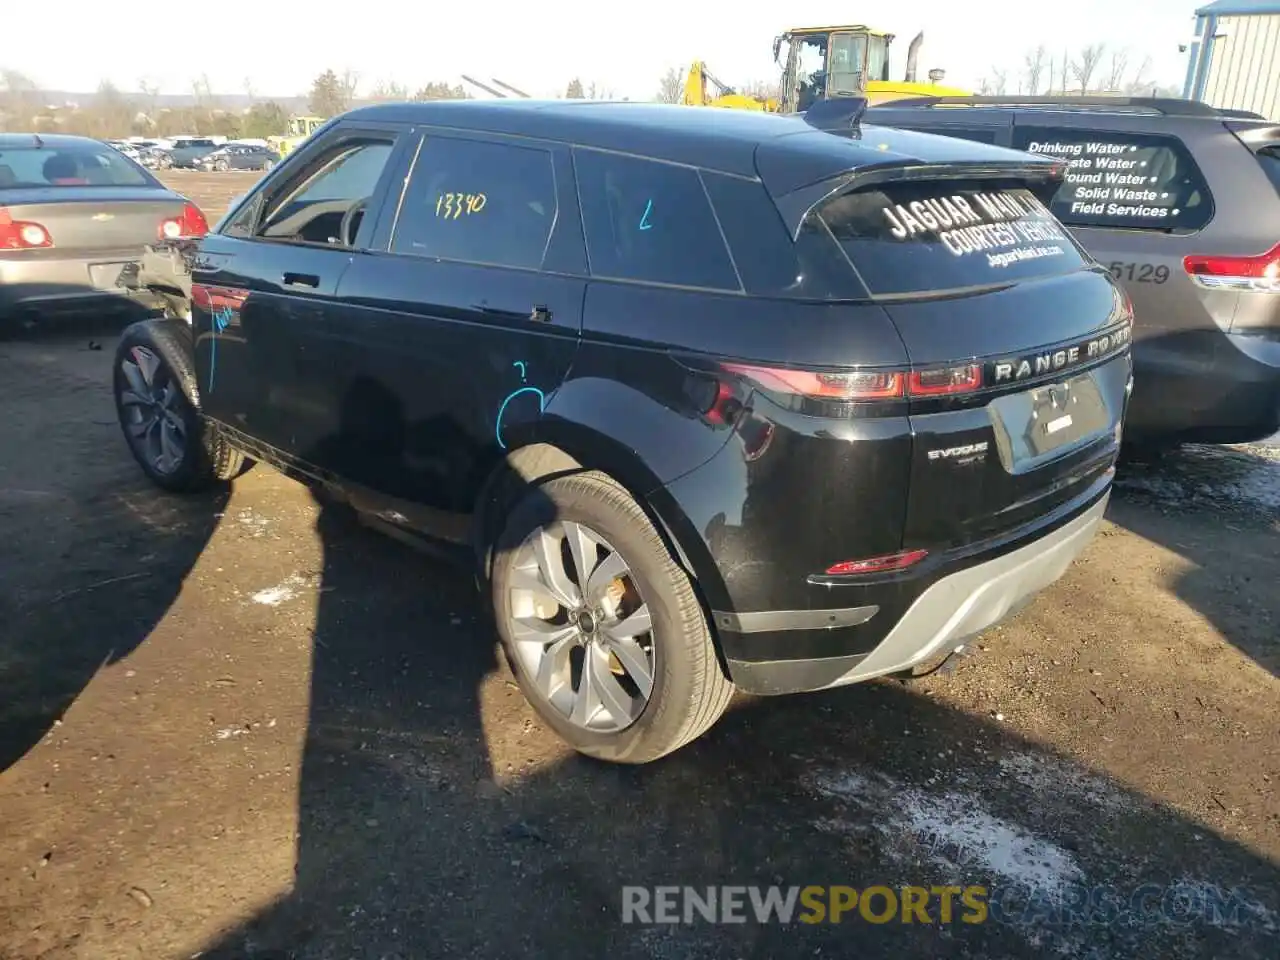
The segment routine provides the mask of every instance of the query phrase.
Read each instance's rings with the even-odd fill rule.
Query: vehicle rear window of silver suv
[[[1012,147],[1035,154],[1062,159],[1069,164],[1066,180],[1050,206],[1062,223],[1073,226],[1172,231],[1200,230],[1213,216],[1213,200],[1206,181],[1184,144],[1174,136],[1059,127],[1019,125],[1015,128]]]

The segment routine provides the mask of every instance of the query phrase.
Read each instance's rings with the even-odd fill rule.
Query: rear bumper
[[[908,669],[960,645],[1028,603],[1034,595],[1058,579],[1094,536],[1109,501],[1109,484],[1100,495],[1094,492],[1084,510],[1074,504],[1074,516],[1045,533],[1002,553],[1000,546],[959,563],[923,589],[895,623],[877,625],[888,633],[868,652],[808,659],[736,659],[733,655],[735,633],[759,631],[772,635],[777,652],[784,655],[788,636],[823,630],[829,637],[870,627],[883,613],[878,604],[868,603],[849,608],[745,615],[755,620],[715,613],[732,679],[741,690],[758,694],[781,694],[826,689]]]
[[[10,315],[21,309],[86,306],[108,299],[115,300],[127,293],[116,284],[125,266],[139,259],[142,251],[135,249],[100,253],[91,257],[23,258],[0,256],[0,318]]]
[[[1135,386],[1126,423],[1126,437],[1132,440],[1163,439],[1212,443],[1247,443],[1268,437],[1280,431],[1280,340],[1268,337],[1204,331],[1138,341],[1133,348]]]

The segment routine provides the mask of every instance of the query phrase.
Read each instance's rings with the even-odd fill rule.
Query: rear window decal
[[[830,233],[870,294],[897,295],[961,289],[997,282],[1004,283],[1068,273],[1085,265],[1081,252],[1061,223],[1034,193],[1013,179],[1001,181],[975,179],[891,182],[842,194],[822,204],[815,215]]]
[[[889,236],[901,241],[922,235],[931,241],[939,242],[955,257],[985,251],[990,267],[1001,267],[1023,260],[1059,255],[1065,252],[1061,246],[1043,244],[1066,243],[1066,237],[1047,209],[1028,193],[994,192],[974,192],[967,197],[957,194],[929,197],[883,207],[883,214],[889,225]]]
[[[1068,164],[1065,181],[1052,203],[1053,212],[1067,225],[1165,229],[1175,228],[1194,229],[1203,225],[1211,215],[1211,198],[1199,171],[1177,138],[1143,133],[1108,133],[1024,127],[1016,131],[1014,146],[1036,155],[1055,158]]]

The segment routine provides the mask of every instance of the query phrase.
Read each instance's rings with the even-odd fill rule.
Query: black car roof
[[[645,103],[597,101],[503,100],[381,104],[352,110],[343,119],[424,124],[543,139],[632,154],[750,177],[763,176],[773,190],[781,193],[847,171],[871,165],[1011,161],[1026,165],[1028,156],[1001,148],[931,135],[863,125],[860,138],[819,132],[799,118],[753,111]]]

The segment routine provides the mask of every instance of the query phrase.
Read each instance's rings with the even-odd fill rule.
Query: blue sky
[[[897,35],[892,55],[894,76],[900,75],[910,37],[925,29],[920,68],[945,67],[948,82],[971,87],[995,65],[1016,74],[1028,49],[1044,42],[1060,55],[1090,42],[1106,42],[1109,51],[1127,48],[1131,65],[1152,57],[1151,80],[1181,86],[1186,60],[1176,47],[1192,35],[1195,4],[1170,0],[1066,0],[1054,4],[1014,0],[989,0],[979,5],[933,0],[822,0],[781,5],[747,2],[738,7],[684,0],[646,0],[641,4],[552,0],[536,4],[491,0],[428,12],[411,0],[363,0],[339,5],[328,0],[216,0],[212,3],[152,2],[125,16],[118,4],[96,0],[61,0],[54,31],[48,6],[6,2],[1,67],[21,70],[48,88],[91,90],[105,77],[126,90],[136,90],[142,78],[168,92],[189,92],[193,77],[206,73],[216,91],[244,92],[247,80],[260,95],[305,93],[315,75],[327,67],[356,71],[366,89],[382,78],[414,87],[435,79],[459,83],[462,72],[483,79],[496,76],[536,96],[559,95],[575,74],[629,98],[650,98],[664,70],[701,58],[726,83],[772,78],[771,38],[789,26],[837,24],[856,18]]]

